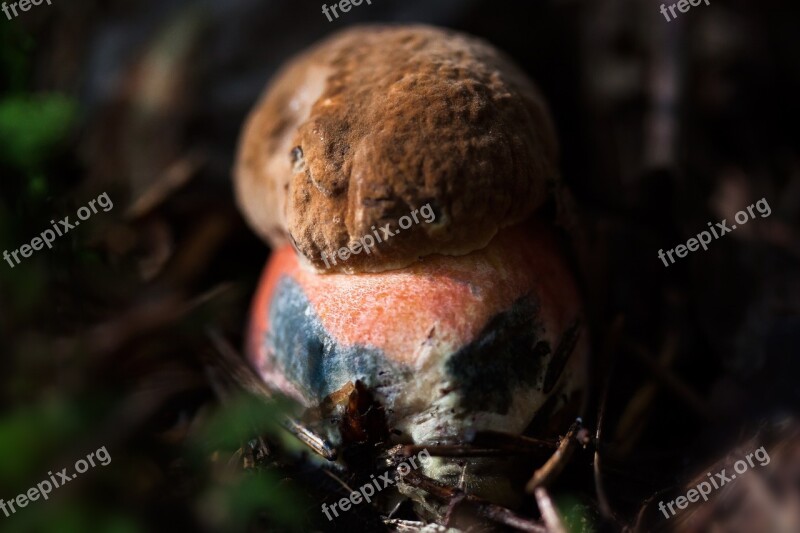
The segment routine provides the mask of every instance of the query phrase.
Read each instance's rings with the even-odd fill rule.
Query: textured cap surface
[[[323,256],[329,257],[389,223],[396,231],[399,219],[428,204],[435,214],[434,222],[418,222],[373,246],[369,252],[350,255],[329,268],[346,272],[377,271],[403,267],[430,253],[460,255],[486,246],[499,229],[524,220],[547,198],[549,181],[555,179],[556,140],[545,106],[530,81],[496,50],[482,41],[461,34],[424,26],[402,27],[364,27],[342,31],[287,64],[251,114],[241,140],[235,178],[238,201],[251,225],[276,247],[290,238],[310,263],[322,270],[327,269]]]

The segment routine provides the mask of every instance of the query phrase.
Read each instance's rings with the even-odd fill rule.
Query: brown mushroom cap
[[[388,224],[396,231],[400,218],[429,203],[436,217],[434,223],[419,222],[376,245],[371,252],[353,255],[330,268],[347,272],[378,271],[403,267],[431,253],[461,255],[486,246],[499,229],[523,221],[546,200],[550,182],[556,178],[556,137],[544,103],[525,75],[488,43],[457,33],[425,26],[391,27],[372,26],[342,31],[291,61],[275,79],[249,117],[240,145],[235,175],[238,203],[255,230],[276,246],[286,241],[287,234],[312,265],[325,271],[322,253],[331,258],[341,249]]]

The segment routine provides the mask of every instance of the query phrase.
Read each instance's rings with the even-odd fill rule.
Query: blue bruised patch
[[[509,310],[494,316],[483,329],[476,340],[463,347],[448,360],[446,367],[454,382],[454,386],[461,392],[461,404],[469,411],[485,411],[506,414],[511,404],[513,389],[519,386],[531,387],[540,384],[544,378],[543,363],[552,350],[548,342],[539,340],[543,328],[537,320],[538,304],[530,297],[524,297],[517,300]]]
[[[387,360],[379,348],[360,345],[342,346],[336,342],[322,324],[301,287],[292,278],[284,277],[278,282],[269,311],[271,328],[264,340],[278,367],[290,382],[295,385],[309,402],[319,404],[329,395],[339,390],[349,382],[361,381],[369,388],[400,386],[414,378],[411,369]],[[451,380],[451,391],[459,396],[459,405],[469,412],[483,411],[506,414],[511,405],[514,389],[518,387],[552,387],[563,370],[563,361],[555,361],[551,370],[546,373],[545,361],[551,353],[550,343],[540,340],[543,330],[538,318],[538,303],[530,296],[518,299],[509,310],[495,315],[486,325],[476,339],[450,356],[444,367]]]
[[[318,403],[350,382],[361,380],[368,388],[386,386],[410,379],[410,370],[386,360],[380,349],[361,345],[342,346],[333,339],[322,324],[301,287],[290,277],[282,277],[278,283],[270,306],[269,317],[271,327],[265,338],[268,351],[274,354],[277,365],[289,381],[295,385],[310,402]]]

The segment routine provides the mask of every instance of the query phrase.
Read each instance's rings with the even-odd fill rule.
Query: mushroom
[[[274,387],[308,407],[320,406],[328,397],[357,380],[365,384],[391,415],[389,424],[417,443],[431,442],[446,437],[464,437],[464,432],[478,428],[520,433],[554,390],[570,393],[579,372],[578,359],[559,352],[569,347],[571,336],[577,337],[580,312],[578,292],[550,231],[540,223],[527,228],[515,227],[505,231],[483,249],[461,256],[431,255],[408,267],[376,273],[320,275],[303,267],[291,246],[284,246],[273,255],[263,276],[253,304],[248,353],[263,378]]]
[[[555,135],[544,104],[530,81],[494,48],[470,36],[424,26],[356,28],[340,32],[287,64],[250,115],[241,142],[235,177],[238,202],[248,221],[274,247],[253,302],[247,345],[248,357],[267,384],[323,417],[342,413],[342,400],[361,390],[379,410],[388,431],[379,435],[384,444],[462,442],[471,432],[490,429],[521,435],[545,404],[573,409],[585,379],[583,361],[588,347],[579,292],[555,228],[536,212],[552,195],[557,176]],[[372,247],[370,253],[357,253],[326,268],[325,260],[364,236],[425,205],[436,215],[432,223],[419,223]],[[364,433],[328,424],[327,438],[339,445],[365,437]],[[455,462],[438,461],[425,472],[438,479],[455,480]],[[471,487],[480,490],[480,478]]]
[[[367,27],[342,31],[290,62],[276,78],[249,117],[240,144],[235,176],[237,200],[252,227],[275,247],[291,240],[305,259],[317,269],[325,269],[323,254],[329,257],[376,229],[429,203],[436,214],[436,223],[416,225],[367,254],[361,254],[331,269],[352,272],[375,271],[403,267],[430,253],[460,255],[485,247],[499,230],[523,221],[545,202],[550,184],[557,176],[555,135],[545,105],[530,81],[498,51],[482,41],[457,33],[424,26],[403,27]]]

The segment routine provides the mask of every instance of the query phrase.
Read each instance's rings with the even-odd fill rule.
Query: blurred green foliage
[[[17,24],[0,24],[0,149],[0,193],[0,248],[12,250],[31,239],[30,227],[35,219],[37,225],[46,224],[46,220],[39,222],[41,211],[50,207],[44,199],[53,192],[50,183],[59,183],[59,176],[51,176],[54,158],[66,147],[77,118],[77,105],[70,97],[55,93],[34,94],[31,90],[35,41]],[[48,273],[30,261],[27,269],[16,268],[12,271],[5,263],[0,279],[0,324],[4,319],[17,327],[22,318],[29,316],[46,292]]]
[[[0,386],[6,404],[0,416],[0,498],[8,501],[49,477],[48,472],[73,467],[72,461],[82,457],[70,455],[76,445],[92,440],[91,433],[104,423],[111,405],[106,398],[79,396],[68,385],[62,390],[46,378],[53,370],[53,340],[42,334],[42,311],[51,305],[52,282],[59,271],[46,268],[43,255],[11,269],[4,261],[0,267],[0,343],[3,348],[0,364]],[[0,25],[0,191],[0,249],[15,249],[47,226],[52,206],[47,197],[56,193],[51,185],[60,182],[62,173],[55,166],[70,141],[78,114],[76,102],[65,94],[33,92],[33,65],[37,42],[18,24],[8,24],[3,21]],[[82,489],[110,474],[100,469],[86,472],[86,479],[60,491],[55,490],[47,501],[40,498],[7,518],[0,512],[0,530],[6,532],[72,532],[99,531],[134,533],[142,530],[133,519],[98,504]]]
[[[595,526],[597,519],[591,507],[574,496],[565,495],[556,498],[556,505],[563,520],[565,527],[569,533],[593,533],[598,530]]]
[[[205,425],[200,437],[195,441],[196,450],[203,455],[222,449],[235,450],[255,436],[280,432],[280,416],[283,411],[278,403],[268,404],[264,400],[248,395],[242,395],[232,400],[223,408],[218,411]]]
[[[92,532],[115,533],[137,533],[145,531],[133,518],[125,517],[91,505],[77,505],[56,500],[44,502],[40,500],[35,502],[31,502],[28,507],[19,511],[8,518],[0,516],[4,521],[2,528],[3,533],[29,533],[33,532],[54,533],[81,533]],[[46,511],[37,512],[30,508],[34,505],[46,505]]]
[[[39,405],[19,407],[0,420],[0,477],[6,485],[19,486],[30,481],[29,475],[44,476],[45,472],[36,472],[36,468],[42,461],[44,453],[53,452],[54,443],[69,441],[81,426],[82,412],[70,403],[58,400],[43,403]]]
[[[0,156],[10,165],[29,176],[32,193],[44,193],[45,180],[41,173],[48,157],[67,136],[71,129],[76,115],[76,105],[70,98],[57,94],[40,94],[36,95],[11,96],[0,99]]]
[[[92,276],[93,287],[101,287],[100,279],[112,278],[117,287],[126,283],[90,250],[74,244],[80,233],[62,238],[55,247],[13,268],[0,262],[0,371],[0,398],[6,402],[0,415],[0,497],[7,501],[64,467],[71,468],[84,451],[73,447],[110,445],[114,468],[90,470],[69,486],[54,492],[48,501],[38,500],[7,519],[0,511],[0,531],[19,532],[33,531],[75,533],[89,531],[128,533],[149,530],[162,520],[157,510],[143,516],[141,507],[151,503],[152,493],[138,487],[131,472],[139,465],[154,469],[141,475],[157,491],[171,474],[179,477],[173,484],[180,487],[170,504],[185,523],[198,522],[220,531],[247,531],[259,519],[278,530],[296,530],[307,521],[305,500],[288,487],[278,467],[261,465],[245,470],[240,463],[229,465],[227,461],[254,438],[266,434],[289,452],[304,448],[280,426],[288,411],[286,404],[247,397],[235,398],[198,426],[187,450],[178,446],[168,449],[152,434],[115,442],[94,442],[115,425],[125,398],[115,397],[114,382],[92,382],[93,369],[81,349],[79,329],[90,322],[82,314],[95,309],[96,295],[81,292],[81,276]],[[56,218],[70,188],[70,176],[81,177],[80,166],[70,152],[81,113],[76,101],[68,95],[35,91],[34,68],[37,44],[18,24],[0,23],[0,249],[14,250],[48,227],[50,218]],[[193,314],[175,326],[171,333],[192,339],[219,317],[204,311]],[[62,335],[79,340],[74,350],[60,356],[57,347]],[[68,330],[48,329],[54,322]],[[185,460],[191,465],[185,472],[179,468]],[[219,466],[232,466],[220,477]]]
[[[50,213],[40,214],[52,207],[44,200],[51,191],[50,182],[59,183],[59,176],[50,176],[54,159],[68,143],[77,115],[77,106],[71,98],[58,94],[35,94],[31,92],[33,65],[36,43],[19,25],[2,23],[0,27],[0,175],[0,250],[13,250],[32,239],[31,225],[46,225]],[[3,262],[0,274],[0,337],[9,337],[23,329],[26,321],[33,320],[48,291],[53,273],[45,269],[39,259],[27,262],[26,268],[12,267]],[[10,347],[14,345],[14,338],[2,343]],[[12,349],[8,349],[4,355],[11,356]]]
[[[38,202],[48,194],[50,164],[66,144],[74,127],[78,106],[70,96],[56,93],[38,93],[33,90],[33,65],[36,49],[36,41],[17,24],[0,24],[0,169],[5,178],[0,185],[4,193],[0,198],[0,207],[6,203],[15,202],[18,207],[30,199]],[[24,180],[23,186],[14,186],[10,181]],[[5,175],[14,172],[12,176]]]
[[[282,484],[275,468],[255,468],[243,474],[236,482],[229,484],[215,484],[209,490],[204,499],[206,505],[205,518],[228,531],[246,531],[252,520],[262,512],[266,512],[270,520],[287,528],[297,529],[304,520],[304,503],[302,497]],[[260,435],[269,435],[270,439],[276,441],[288,434],[281,428],[281,421],[287,414],[289,406],[286,402],[274,401],[267,403],[262,399],[248,395],[242,395],[232,400],[214,414],[203,427],[194,443],[194,451],[200,459],[216,452],[232,451],[247,446],[248,441]],[[293,444],[301,446],[296,439]]]

